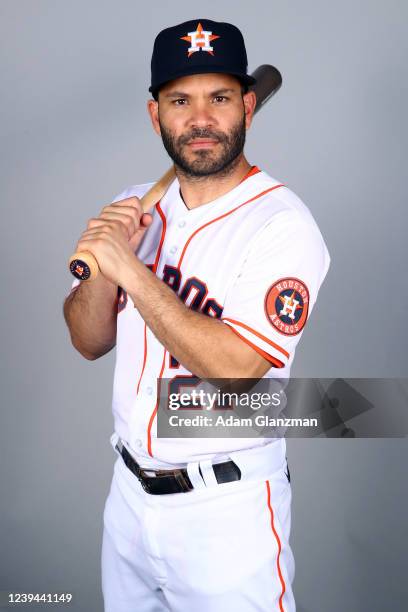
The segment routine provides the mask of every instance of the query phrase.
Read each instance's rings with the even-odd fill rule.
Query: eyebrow
[[[166,94],[165,95],[166,98],[188,98],[189,94],[185,92],[179,91],[171,91]],[[225,94],[226,93],[234,93],[235,90],[231,88],[222,88],[214,91],[210,92],[210,97],[212,97]]]

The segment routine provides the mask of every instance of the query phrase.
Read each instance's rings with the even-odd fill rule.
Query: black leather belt
[[[142,469],[122,443],[118,442],[116,448],[122,457],[125,464],[129,469],[139,480],[143,488],[147,493],[155,495],[167,494],[192,491],[193,487],[186,468],[170,470],[160,470]],[[219,484],[235,481],[241,479],[241,472],[238,466],[232,460],[223,463],[213,464],[213,468],[216,479]],[[153,476],[146,475],[146,472],[156,474]]]

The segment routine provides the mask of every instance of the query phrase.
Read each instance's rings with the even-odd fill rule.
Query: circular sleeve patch
[[[307,319],[309,303],[309,292],[305,284],[297,278],[282,278],[273,284],[268,290],[265,297],[265,312],[269,321],[276,330],[285,335],[297,335],[303,328]]]

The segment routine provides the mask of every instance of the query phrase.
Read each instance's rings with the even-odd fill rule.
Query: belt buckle
[[[138,479],[144,491],[151,494],[155,492],[151,490],[150,484],[152,479],[155,478],[160,479],[160,477],[169,476],[173,476],[180,488],[179,492],[187,492],[193,490],[193,486],[181,469],[169,470],[156,470],[148,468],[142,468],[132,456],[120,440],[118,440],[115,446],[116,449],[122,457],[126,465],[134,474]],[[124,451],[126,451],[126,456],[132,459],[133,470],[129,465],[124,455]],[[152,473],[156,475],[153,478],[151,475]]]
[[[148,483],[149,482],[144,480],[141,474],[137,474],[137,477],[144,491],[150,494],[151,494],[151,491]]]
[[[193,490],[193,486],[189,480],[187,480],[181,469],[177,469],[175,470],[174,471],[174,476],[177,482],[181,487],[182,491],[180,492],[187,492]]]
[[[142,468],[137,464],[137,471],[136,475],[145,492],[150,493],[151,493],[151,491],[149,485],[149,479],[148,481],[149,476],[145,473],[146,471],[151,472],[154,470],[146,470]]]
[[[173,476],[180,488],[180,492],[189,492],[194,488],[190,482],[186,478],[181,469],[169,470],[153,470],[141,468],[140,467],[139,478],[143,488],[146,492],[151,493],[149,485],[149,481],[145,481],[144,478],[148,478],[148,472],[155,472],[155,477],[153,478],[159,479],[166,476]]]
[[[127,468],[131,470],[132,473],[136,476],[140,483],[143,489],[148,493],[150,493],[150,490],[147,481],[145,481],[146,475],[143,473],[144,471],[138,464],[123,444],[121,440],[119,439],[115,446],[122,458]],[[133,460],[134,470],[130,468],[123,453],[124,450]]]

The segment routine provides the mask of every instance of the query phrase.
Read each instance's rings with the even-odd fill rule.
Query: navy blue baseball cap
[[[161,86],[170,81],[180,77],[203,73],[225,73],[235,76],[246,86],[253,85],[257,80],[247,73],[248,63],[244,40],[241,31],[232,24],[204,19],[197,19],[184,22],[178,25],[162,30],[155,39],[151,63],[151,85],[148,90],[156,97]]]

